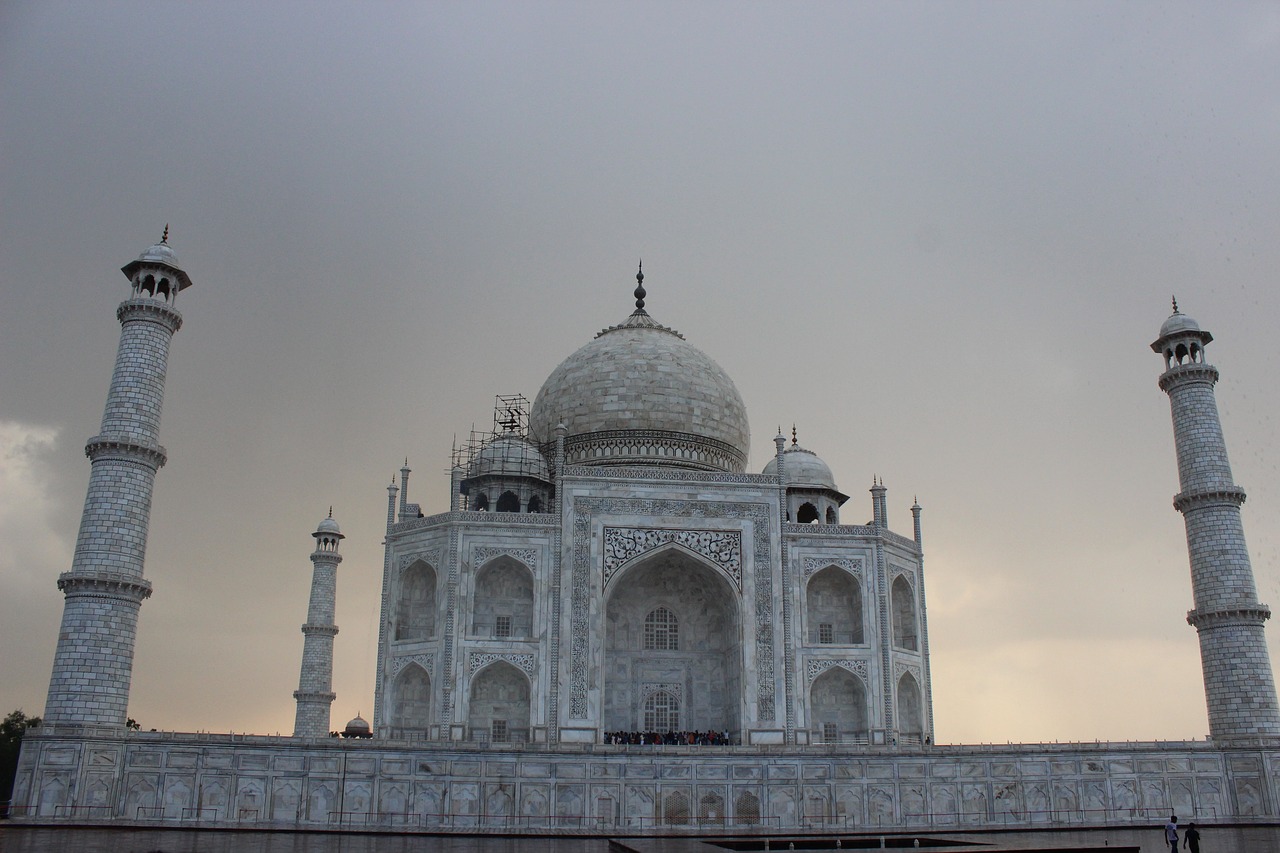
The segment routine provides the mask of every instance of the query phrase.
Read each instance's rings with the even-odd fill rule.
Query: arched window
[[[542,504],[540,498],[535,495],[529,500],[527,512],[532,513],[538,513],[542,512]]]
[[[416,561],[402,576],[400,596],[398,604],[396,634],[396,640],[431,639],[434,635],[434,624],[436,609],[436,576],[434,570],[424,562]]]
[[[916,612],[913,590],[905,577],[900,575],[894,581],[892,587],[892,602],[893,642],[896,647],[914,651],[919,649],[919,645]]]
[[[678,634],[678,623],[675,614],[664,607],[659,607],[648,614],[645,620],[644,631],[644,650],[663,650],[674,651],[679,649]]]
[[[690,811],[690,803],[687,795],[682,790],[665,795],[663,808],[664,822],[669,825],[682,825],[689,823]]]
[[[396,679],[393,688],[393,700],[392,727],[423,731],[430,725],[430,696],[431,692],[430,677],[426,671],[415,663],[407,665]]]
[[[812,575],[806,589],[806,614],[808,622],[808,643],[848,645],[864,643],[862,592],[859,579],[833,564]]]
[[[662,733],[679,729],[679,703],[676,697],[667,691],[658,691],[646,698],[644,706],[644,730]]]
[[[917,682],[911,673],[907,672],[899,679],[897,693],[899,730],[906,740],[913,742],[919,742],[923,734],[923,720],[921,696],[921,692]]]
[[[527,566],[509,557],[504,556],[490,561],[480,568],[476,578],[473,611],[472,633],[477,636],[506,639],[511,638],[520,639],[532,636],[534,609],[534,579]]]
[[[828,506],[826,513],[826,523],[830,525],[834,525],[838,523],[837,513],[834,506]]]
[[[498,512],[505,512],[518,513],[520,510],[520,500],[517,494],[510,491],[504,491],[498,499],[496,510]]]
[[[477,494],[472,503],[472,510],[477,511],[488,511],[489,507],[489,501],[487,495],[482,492]]]
[[[745,791],[739,794],[735,802],[735,819],[737,823],[751,825],[758,824],[760,819],[760,802],[758,797],[753,793]]]
[[[811,503],[805,502],[799,509],[797,515],[797,521],[801,524],[817,523],[820,519],[820,515],[818,509]]]
[[[843,668],[833,666],[813,681],[810,691],[810,702],[813,727],[824,742],[847,742],[866,743],[868,735],[868,701],[866,689],[861,679]]]

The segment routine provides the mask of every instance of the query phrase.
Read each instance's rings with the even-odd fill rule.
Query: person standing
[[[1165,830],[1166,842],[1169,844],[1171,853],[1178,853],[1178,846],[1177,815],[1171,815],[1169,821],[1165,826]]]
[[[1195,822],[1190,822],[1184,834],[1184,848],[1189,848],[1190,853],[1199,853],[1199,846],[1200,834],[1196,827]]]

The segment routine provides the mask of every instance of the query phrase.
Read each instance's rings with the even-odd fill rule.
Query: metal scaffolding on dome
[[[492,425],[491,430],[479,430],[473,425],[466,440],[454,447],[452,460],[453,466],[462,468],[466,476],[470,476],[473,463],[484,448],[500,437],[512,437],[529,441],[528,429],[530,401],[522,394],[509,395],[495,395]],[[506,472],[518,476],[533,476],[535,472],[531,470],[510,471]]]

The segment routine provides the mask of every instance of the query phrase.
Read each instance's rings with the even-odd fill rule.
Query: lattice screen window
[[[504,742],[508,741],[508,725],[506,720],[493,720],[491,726],[491,742]]]
[[[679,703],[675,696],[666,691],[659,691],[646,698],[644,712],[644,727],[647,731],[660,732],[679,730]]]
[[[822,735],[824,743],[835,743],[838,739],[838,728],[836,723],[827,722],[822,724]]]
[[[678,623],[675,614],[664,607],[660,607],[649,613],[645,620],[644,633],[644,650],[678,650]]]
[[[508,638],[511,636],[512,620],[510,615],[500,615],[496,617],[495,633],[495,637],[500,638]]]
[[[821,623],[819,626],[819,643],[824,644],[831,644],[834,642],[833,623]]]

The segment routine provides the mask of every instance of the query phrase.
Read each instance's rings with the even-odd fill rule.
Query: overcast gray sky
[[[1206,354],[1223,372],[1218,394],[1262,601],[1280,606],[1280,353],[1275,342],[1280,304],[1280,7],[1273,3],[255,3],[11,2],[0,5],[0,660],[0,709],[41,713],[62,605],[54,580],[69,564],[89,470],[81,448],[100,420],[119,331],[114,308],[129,292],[119,269],[171,227],[171,242],[195,284],[177,302],[187,321],[174,340],[161,436],[171,458],[158,477],[147,570],[156,594],[142,607],[130,713],[149,729],[291,732],[315,526],[331,504],[345,534],[337,614],[334,725],[371,710],[386,486],[407,455],[414,470],[409,494],[430,512],[446,509],[452,437],[489,424],[494,394],[534,394],[560,360],[630,310],[636,258],[644,257],[649,311],[716,359],[739,384],[752,422],[752,470],[764,467],[779,423],[827,460],[847,494],[845,521],[866,520],[873,474],[885,479],[893,527],[909,534],[912,497],[923,505],[936,724],[940,742],[1202,738],[1207,730],[1182,523],[1169,502],[1177,487],[1167,400],[1155,385],[1163,363],[1150,349],[1172,296],[1217,337]]]

